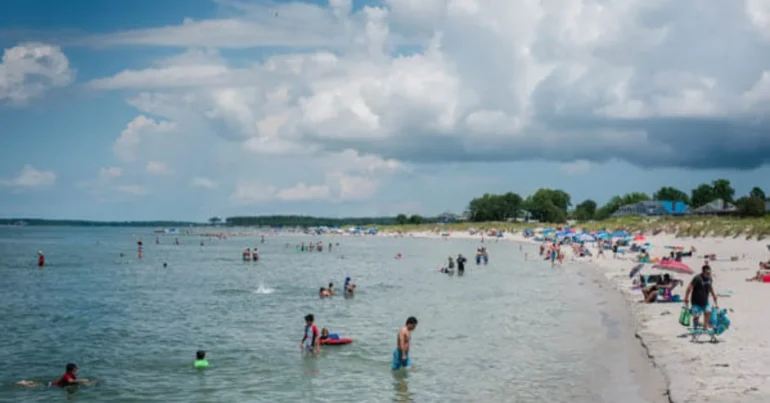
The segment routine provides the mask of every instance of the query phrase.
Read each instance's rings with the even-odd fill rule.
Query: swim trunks
[[[706,313],[709,309],[709,305],[707,304],[704,306],[693,304],[692,304],[691,308],[691,312],[693,316],[698,316]]]
[[[411,367],[411,359],[407,353],[407,360],[402,360],[402,354],[401,350],[397,348],[393,353],[392,370],[398,370],[402,368],[406,368]]]

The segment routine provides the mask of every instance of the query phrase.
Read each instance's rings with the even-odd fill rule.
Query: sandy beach
[[[675,403],[718,402],[766,402],[770,400],[770,385],[767,381],[770,376],[770,343],[768,339],[770,324],[763,320],[763,306],[770,302],[770,283],[746,282],[746,278],[754,276],[760,261],[768,261],[770,254],[766,246],[770,241],[761,241],[727,238],[678,238],[672,235],[660,234],[655,236],[647,236],[645,241],[652,244],[650,257],[662,257],[670,252],[664,246],[675,245],[687,248],[694,246],[697,250],[694,257],[682,259],[698,274],[704,262],[703,254],[717,254],[718,260],[709,262],[714,276],[714,289],[719,294],[731,294],[719,297],[719,307],[731,310],[729,317],[732,323],[730,329],[719,337],[719,343],[710,343],[708,337],[702,337],[700,342],[692,342],[690,337],[685,337],[686,329],[678,323],[682,303],[663,303],[641,304],[641,291],[633,290],[629,272],[635,264],[633,253],[615,259],[607,252],[603,258],[576,258],[570,256],[571,248],[562,248],[568,254],[561,268],[568,270],[577,261],[588,263],[607,279],[607,283],[622,295],[632,316],[637,336],[654,364],[661,370],[668,384],[670,401]],[[535,241],[525,238],[520,234],[505,234],[502,240],[537,245]],[[693,276],[678,274],[674,277],[683,280],[685,287],[678,288],[673,292],[684,298],[685,288]],[[477,234],[472,235],[467,232],[452,232],[451,238],[482,238]],[[439,234],[432,232],[416,232],[406,236],[441,238]],[[661,274],[648,264],[641,274]],[[538,253],[535,247],[523,249],[534,259]],[[738,261],[729,261],[730,256],[738,256]],[[487,237],[486,242],[495,240]]]

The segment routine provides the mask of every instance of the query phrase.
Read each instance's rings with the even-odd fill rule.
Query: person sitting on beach
[[[760,261],[759,266],[759,270],[757,271],[755,276],[746,279],[747,282],[751,282],[753,281],[760,282],[764,282],[765,277],[769,275],[770,275],[770,264],[765,263]]]
[[[55,381],[49,382],[47,386],[54,387],[65,387],[79,385],[87,385],[90,381],[86,379],[78,379],[77,376],[78,368],[76,364],[72,363],[68,363],[65,368],[65,372],[62,377]],[[43,385],[39,382],[24,380],[17,382],[18,385],[26,387],[35,387]]]
[[[669,274],[664,274],[660,282],[657,283],[644,288],[642,291],[644,296],[644,303],[649,303],[656,302],[658,297],[661,293],[661,292],[670,294],[677,285],[683,284],[683,280],[672,279]]]
[[[323,287],[321,287],[319,291],[319,297],[322,298],[326,298],[330,297],[330,295],[328,291]]]
[[[710,319],[711,313],[708,302],[708,296],[711,295],[715,306],[718,310],[718,305],[717,296],[713,287],[713,279],[711,273],[711,267],[708,265],[703,265],[701,274],[694,276],[685,293],[685,306],[689,305],[692,296],[692,301],[691,311],[693,319],[693,328],[697,330],[700,316],[704,314],[704,320],[703,329],[706,330],[710,325]]]

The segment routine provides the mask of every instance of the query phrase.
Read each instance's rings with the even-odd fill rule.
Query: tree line
[[[80,220],[48,219],[7,218],[5,219],[0,219],[0,225],[11,226],[23,225],[34,226],[65,226],[88,227],[180,227],[199,226],[204,224],[199,223],[180,221],[102,221]]]
[[[225,224],[229,226],[252,226],[275,227],[317,227],[322,226],[331,227],[335,227],[359,225],[363,226],[382,225],[392,225],[397,224],[396,217],[358,217],[334,218],[294,215],[270,215],[266,216],[244,216],[226,217]]]
[[[564,190],[540,188],[533,194],[524,198],[517,194],[510,192],[503,194],[487,194],[471,200],[466,211],[468,219],[475,222],[490,221],[508,221],[529,218],[543,222],[562,223],[570,219],[582,221],[609,219],[622,206],[650,200],[661,201],[682,202],[694,209],[717,200],[722,200],[726,204],[730,203],[737,207],[737,215],[745,217],[758,217],[766,215],[766,202],[770,200],[761,188],[755,187],[746,195],[736,199],[734,189],[728,179],[718,179],[708,183],[702,184],[688,192],[669,186],[662,187],[651,195],[645,193],[637,192],[614,196],[608,202],[601,206],[591,199],[584,200],[572,208],[571,197]]]

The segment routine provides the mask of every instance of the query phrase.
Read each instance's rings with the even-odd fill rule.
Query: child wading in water
[[[406,321],[405,325],[400,330],[397,337],[397,347],[393,353],[392,369],[395,371],[404,368],[411,367],[411,359],[409,355],[411,337],[411,333],[416,327],[418,323],[417,319],[414,317],[409,317]]]

